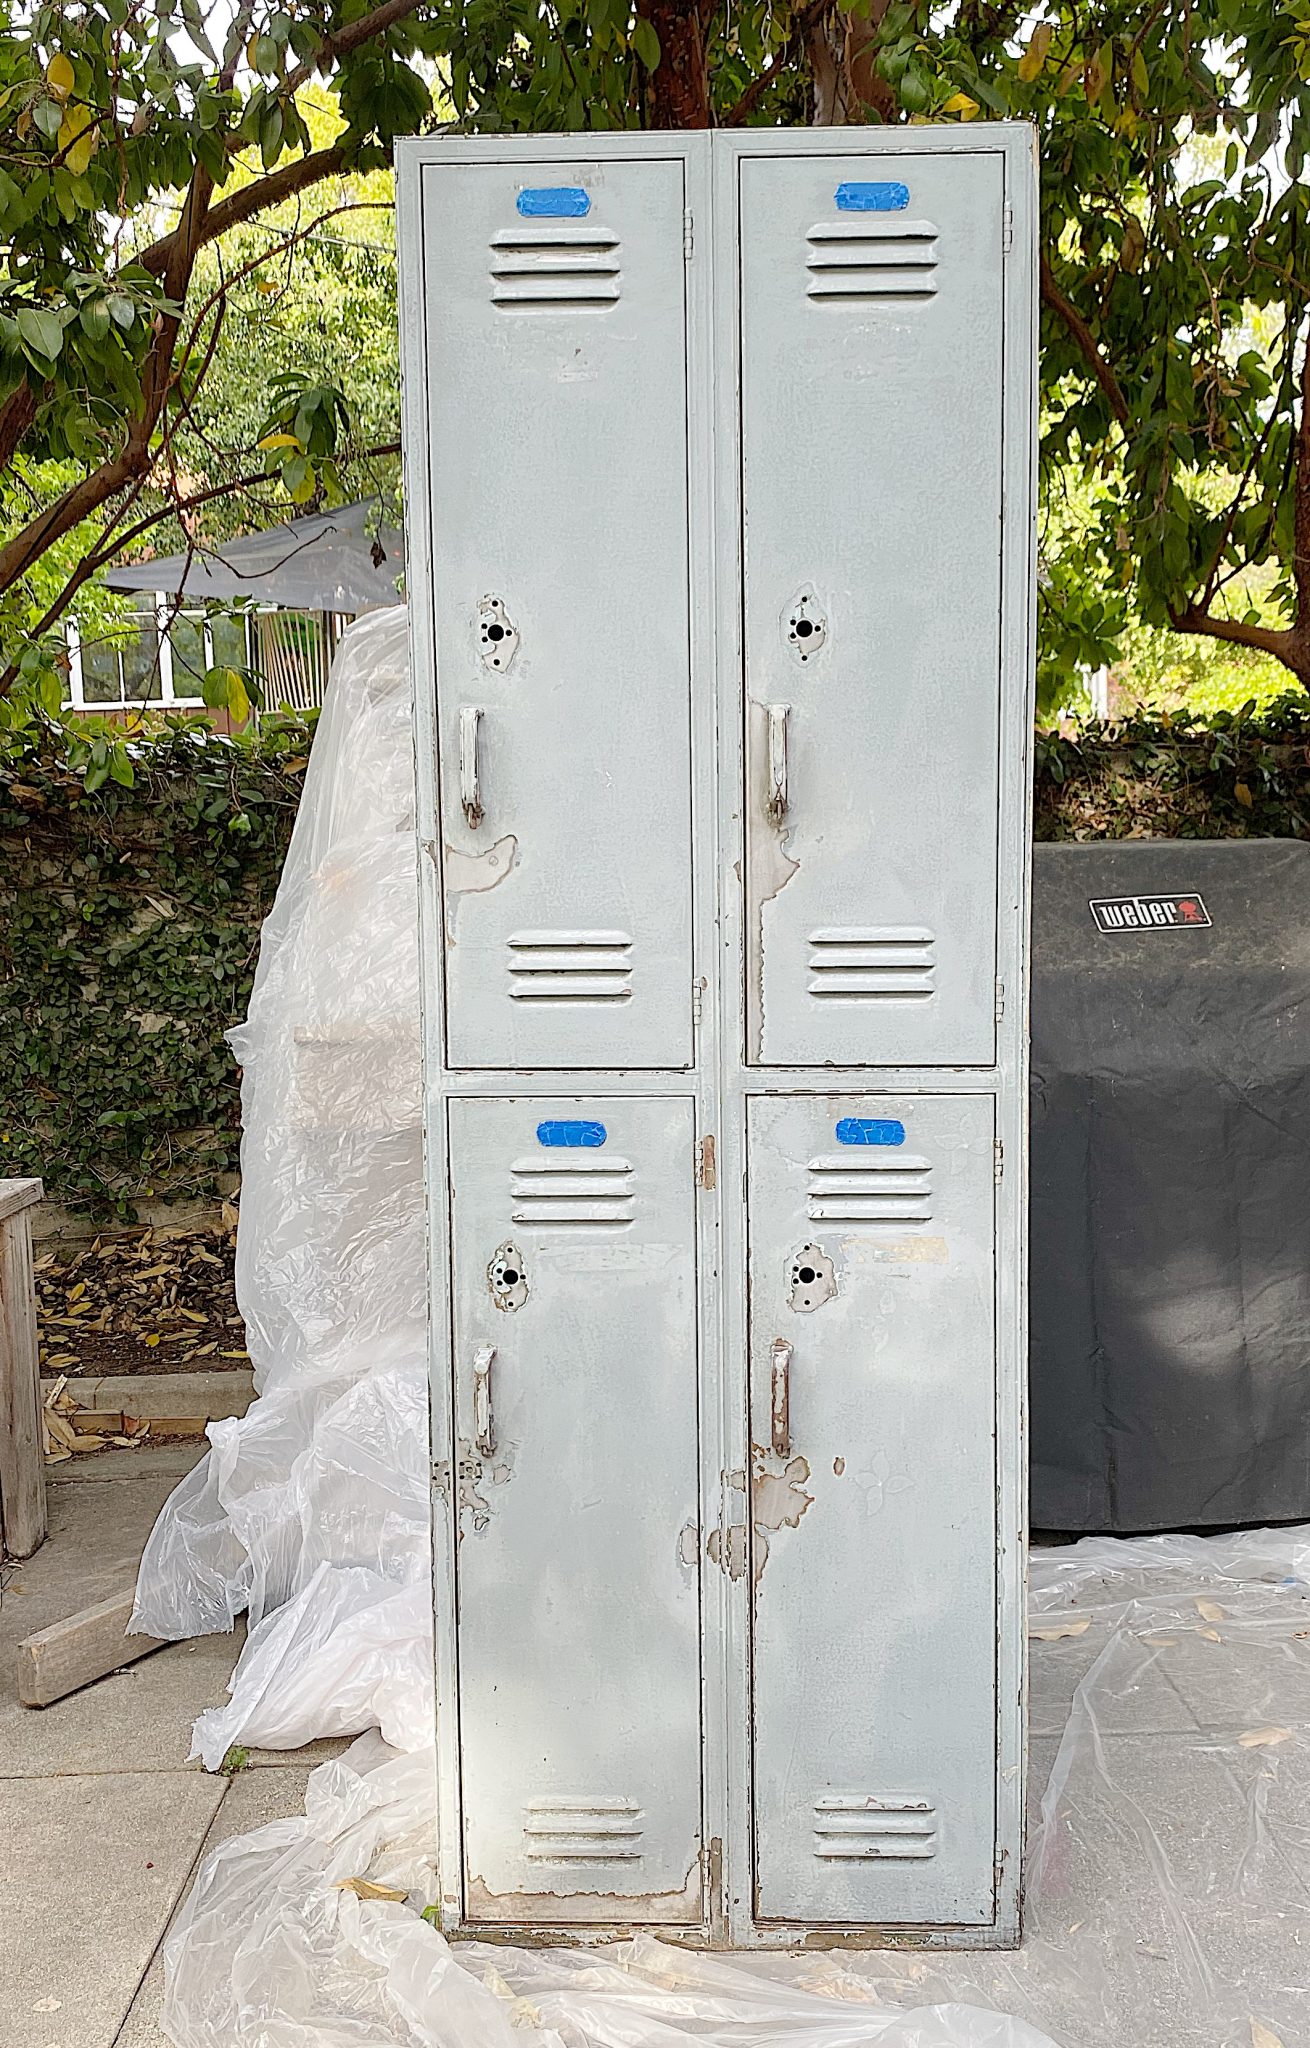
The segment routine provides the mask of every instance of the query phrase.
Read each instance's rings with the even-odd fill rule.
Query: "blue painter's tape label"
[[[887,182],[843,182],[836,188],[835,199],[838,210],[858,212],[890,212],[904,210],[909,202],[909,188],[903,183],[891,181]]]
[[[835,1128],[836,1140],[843,1145],[898,1146],[905,1142],[906,1132],[902,1122],[895,1119],[876,1119],[848,1117],[838,1121]]]
[[[538,1144],[548,1148],[596,1148],[604,1145],[607,1137],[606,1127],[601,1122],[578,1120],[547,1120],[538,1124],[536,1133]]]
[[[545,187],[541,188],[525,188],[519,191],[516,204],[520,215],[529,218],[582,218],[589,213],[591,204],[589,193],[582,187]]]

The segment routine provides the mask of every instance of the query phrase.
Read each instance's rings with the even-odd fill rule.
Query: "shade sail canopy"
[[[297,519],[266,531],[224,542],[215,548],[165,556],[112,569],[102,579],[109,588],[120,591],[160,591],[194,602],[244,599],[288,609],[356,613],[397,602],[397,581],[403,569],[403,537],[397,528],[377,525],[376,502],[360,501],[335,510]]]

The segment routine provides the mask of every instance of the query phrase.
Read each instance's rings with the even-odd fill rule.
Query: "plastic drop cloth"
[[[237,1281],[261,1394],[245,1419],[210,1425],[211,1454],[166,1506],[143,1559],[134,1625],[166,1638],[225,1628],[246,1608],[252,1624],[226,1706],[200,1717],[196,1748],[212,1768],[234,1741],[287,1748],[324,1735],[375,1729],[310,1777],[304,1818],[277,1822],[214,1852],[167,1942],[165,2028],[181,2048],[543,2048],[948,2048],[1310,2048],[1310,1528],[1211,1538],[1094,1539],[1033,1555],[1031,1800],[1026,1940],[1017,1954],[888,1952],[709,1958],[648,1939],[590,1952],[537,1952],[446,1941],[420,1914],[435,1892],[422,1208],[412,765],[405,617],[389,611],[351,629],[336,662],[281,889],[265,933],[248,1022],[232,1039],[244,1069],[243,1195]],[[403,1900],[363,1899],[342,1883],[360,1877],[403,1892]]]
[[[227,1703],[197,1720],[193,1751],[213,1770],[234,1742],[282,1748],[378,1726],[398,1748],[416,1748],[432,1740],[423,1200],[412,720],[405,611],[396,607],[361,619],[342,637],[275,905],[265,924],[247,1021],[228,1036],[242,1068],[242,1193],[235,1279],[259,1396],[246,1416],[209,1425],[210,1453],[166,1503],[142,1558],[132,1628],[169,1640],[228,1629],[243,1610],[251,1622]]]

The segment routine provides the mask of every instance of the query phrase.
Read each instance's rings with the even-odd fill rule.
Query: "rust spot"
[[[558,1926],[586,1923],[590,1932],[611,1926],[617,1931],[630,1931],[631,1922],[686,1924],[703,1920],[705,1879],[699,1846],[682,1886],[658,1893],[635,1894],[580,1888],[564,1891],[494,1893],[479,1874],[469,1873],[467,1915],[469,1921],[487,1921],[514,1928],[516,1941],[522,1938],[524,1922]],[[494,1938],[494,1934],[478,1925],[479,1938]]]
[[[833,1465],[833,1471],[835,1476],[842,1476],[846,1468],[846,1463],[843,1456],[839,1455],[834,1458]]]
[[[748,1039],[758,1055],[762,1045],[764,1000],[765,908],[799,870],[800,863],[790,857],[785,848],[790,833],[785,823],[770,825],[766,820],[768,749],[768,708],[750,699],[748,706],[748,759],[754,784],[751,818],[747,830],[747,897],[756,907],[758,922],[753,970],[747,977]]]
[[[715,1189],[717,1176],[716,1163],[716,1142],[713,1134],[706,1134],[700,1141],[699,1152],[698,1181],[701,1188],[706,1191]]]
[[[770,1551],[770,1537],[784,1528],[796,1528],[815,1497],[804,1490],[812,1468],[803,1456],[795,1456],[784,1462],[763,1446],[752,1444],[752,1521],[754,1533],[754,1582],[758,1587]]]

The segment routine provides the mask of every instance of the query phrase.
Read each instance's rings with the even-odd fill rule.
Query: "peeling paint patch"
[[[845,1458],[839,1455],[834,1458],[833,1465],[833,1469],[834,1475],[839,1477],[844,1475],[846,1468]]]
[[[514,1312],[523,1306],[528,1297],[528,1287],[522,1254],[512,1242],[506,1241],[497,1247],[487,1267],[487,1282],[493,1305],[502,1312]]]
[[[938,1236],[922,1236],[883,1243],[854,1238],[843,1240],[842,1250],[847,1263],[853,1265],[886,1264],[918,1264],[927,1263],[944,1265],[949,1263],[949,1247],[946,1238]]]
[[[752,1506],[754,1581],[758,1588],[770,1550],[770,1538],[784,1528],[797,1528],[815,1497],[804,1489],[812,1472],[808,1460],[798,1455],[784,1462],[763,1446],[752,1444]]]
[[[747,904],[757,920],[754,956],[747,979],[748,1039],[757,1055],[762,1049],[764,997],[765,906],[779,894],[801,865],[785,851],[791,833],[785,824],[771,825],[766,822],[768,743],[768,706],[748,700],[748,759],[751,775],[761,786],[752,793],[751,817],[747,832]]]
[[[698,1557],[698,1529],[695,1522],[689,1520],[679,1532],[678,1551],[678,1560],[681,1566],[695,1567]]]
[[[724,1531],[717,1528],[711,1531],[707,1541],[707,1554],[712,1564],[725,1571],[730,1579],[735,1582],[744,1578],[747,1566],[747,1532],[744,1524],[732,1524]]]
[[[787,1263],[788,1305],[797,1313],[814,1312],[837,1294],[837,1284],[833,1262],[820,1245],[811,1243],[801,1246]]]
[[[459,899],[466,894],[486,892],[500,884],[512,870],[517,854],[517,837],[509,833],[483,851],[475,854],[461,851],[446,845],[444,849],[444,870],[448,911],[447,922],[449,943],[455,944],[454,921]]]
[[[467,1514],[471,1528],[480,1532],[490,1524],[492,1508],[481,1490],[485,1482],[484,1465],[469,1439],[460,1438],[457,1465],[459,1490],[458,1503],[458,1518],[461,1538],[464,1533],[464,1521]]]

